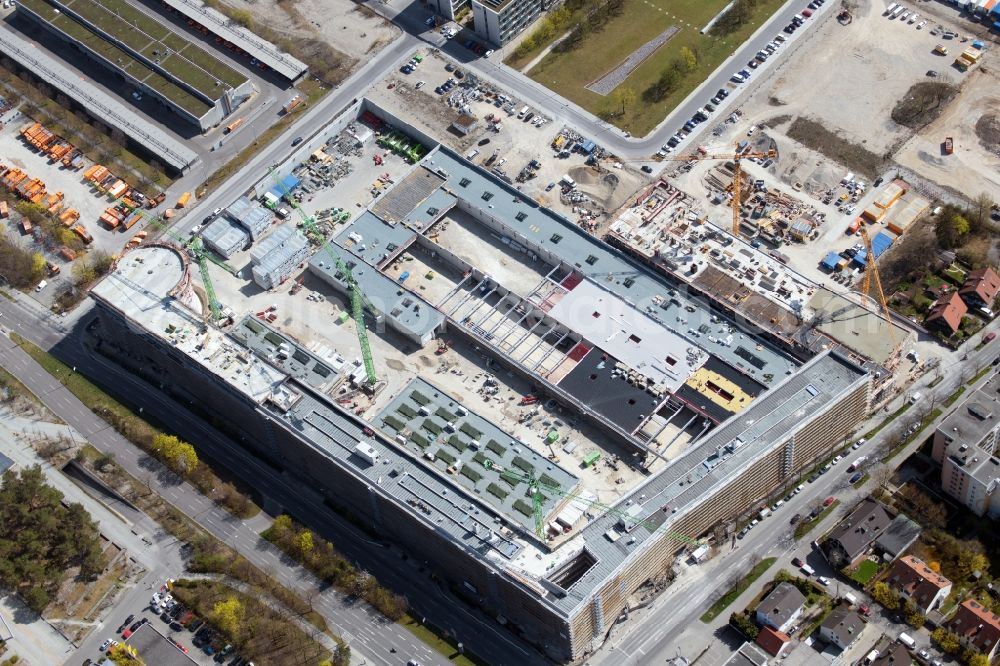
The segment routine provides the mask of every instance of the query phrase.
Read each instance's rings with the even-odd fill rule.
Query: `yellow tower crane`
[[[872,283],[874,284],[880,307],[880,313],[889,326],[888,335],[894,346],[896,343],[891,315],[876,264],[876,260],[870,239],[863,224],[859,230],[866,253],[865,270],[862,283],[862,293],[869,298],[873,298],[871,292]]]
[[[774,148],[763,152],[740,152],[738,145],[737,150],[733,153],[720,154],[716,153],[704,153],[668,158],[669,160],[678,161],[725,160],[734,162],[733,182],[731,187],[732,195],[732,226],[731,233],[735,238],[740,238],[740,221],[742,176],[741,161],[750,158],[773,159],[777,157],[777,152]]]

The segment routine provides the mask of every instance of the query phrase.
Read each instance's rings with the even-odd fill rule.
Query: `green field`
[[[728,0],[624,0],[623,11],[583,38],[578,45],[565,52],[552,51],[526,73],[533,79],[597,115],[638,136],[646,135],[678,104],[724,61],[768,18],[783,4],[785,0],[760,0],[751,21],[724,37],[700,34],[699,30],[728,4]],[[590,91],[585,87],[617,67],[636,49],[661,33],[671,25],[681,30],[636,68],[619,87],[606,97]],[[644,100],[643,93],[655,83],[668,65],[679,58],[682,46],[691,49],[697,57],[697,65],[686,74],[674,90],[659,101]],[[592,5],[588,3],[563,22],[552,36],[539,42],[528,53],[518,52],[506,59],[507,64],[522,69],[549,45],[583,22]],[[747,64],[739,63],[733,65],[734,72]],[[622,116],[622,96],[626,97],[625,112]]]

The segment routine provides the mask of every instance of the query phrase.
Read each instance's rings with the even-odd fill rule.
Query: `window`
[[[562,236],[558,234],[554,234],[550,237],[550,241],[555,244],[562,240]]]
[[[673,366],[677,364],[677,360],[671,356],[666,356],[665,361],[669,366]]]
[[[515,217],[516,220],[520,222],[521,221],[525,220],[527,216],[525,212],[521,211],[523,212],[518,212]]]
[[[468,178],[462,178],[459,183],[461,187],[467,187],[471,182],[472,181]]]
[[[634,285],[635,281],[633,278],[628,278],[623,281],[623,284],[625,288],[629,288]]]
[[[596,319],[596,318],[600,318],[601,314],[600,312],[595,311],[592,313],[592,317]]]
[[[586,260],[587,264],[592,266],[593,265],[597,262],[598,258],[597,257],[593,255],[589,255]]]
[[[493,193],[488,191],[483,193],[482,198],[484,201],[488,201],[493,197]]]
[[[629,335],[629,341],[634,342],[632,343],[638,344],[641,342],[641,338],[640,338],[634,334]]]

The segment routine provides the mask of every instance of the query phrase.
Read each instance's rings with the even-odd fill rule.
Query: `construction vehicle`
[[[482,465],[487,469],[496,470],[505,480],[516,484],[522,482],[528,484],[528,492],[531,496],[536,535],[541,538],[545,536],[544,516],[542,512],[542,497],[543,491],[548,494],[558,495],[571,500],[583,502],[595,513],[616,516],[634,527],[644,526],[652,533],[660,531],[689,545],[700,546],[702,542],[679,533],[656,526],[649,520],[639,520],[633,514],[584,497],[579,494],[565,491],[557,486],[548,484],[537,479],[533,473],[525,473],[521,471],[502,467],[487,458]],[[669,506],[663,506],[662,511],[669,512]]]
[[[79,212],[71,208],[65,210],[59,215],[59,219],[66,228],[71,227],[78,220],[80,216]]]
[[[118,179],[108,190],[108,194],[116,199],[124,196],[127,192],[129,188],[126,182],[120,179]]]
[[[64,140],[59,140],[50,147],[48,151],[48,155],[51,161],[55,162],[61,160],[66,155],[73,150],[73,146],[68,142]]]
[[[953,137],[946,137],[943,146],[943,152],[945,155],[949,155],[953,154],[954,146]]]
[[[523,396],[519,403],[520,406],[526,406],[536,404],[539,400],[538,396],[533,394],[529,394],[524,396]]]
[[[146,206],[149,209],[154,209],[161,204],[162,204],[166,196],[164,192],[160,192],[160,193],[153,197],[148,200]]]
[[[59,254],[68,262],[74,261],[78,256],[75,250],[66,246],[62,246],[59,250]]]
[[[290,295],[294,295],[298,293],[301,289],[305,278],[305,274],[301,274],[295,281],[292,287],[289,292]]]
[[[303,99],[301,95],[297,94],[285,105],[283,109],[285,114],[289,114],[295,109],[303,103]]]
[[[176,208],[184,208],[189,202],[191,198],[191,192],[184,192],[179,198],[176,205]]]
[[[892,345],[896,344],[891,313],[888,306],[876,264],[876,258],[866,228],[862,225],[859,230],[866,252],[865,270],[862,283],[862,293],[872,300],[871,288],[874,283],[880,307],[880,313],[888,325],[888,334]]]
[[[85,244],[89,244],[93,242],[93,238],[86,230],[82,225],[78,224],[72,228],[72,231],[78,235]]]
[[[441,340],[436,350],[435,351],[435,355],[442,355],[449,350],[449,346],[447,340]]]
[[[272,167],[268,170],[281,191],[283,196],[295,210],[301,220],[303,228],[321,242],[334,261],[335,265],[347,288],[351,305],[351,315],[354,320],[363,360],[367,384],[373,388],[377,382],[373,359],[364,319],[364,310],[366,306],[374,313],[375,309],[363,294],[350,269],[346,266],[310,216],[306,215]]]
[[[731,204],[732,210],[732,222],[731,233],[736,238],[741,238],[740,225],[740,216],[742,201],[742,179],[741,160],[750,158],[773,159],[777,158],[777,152],[774,148],[763,152],[752,152],[747,150],[748,145],[742,146],[738,144],[734,153],[728,154],[718,154],[699,151],[699,154],[667,158],[676,161],[723,160],[732,161],[734,165],[733,174],[733,180],[731,186],[732,200]]]
[[[62,208],[64,197],[64,193],[60,191],[50,195],[49,195],[45,202],[45,206],[49,213],[56,214]]]
[[[227,134],[232,132],[238,128],[243,122],[243,118],[238,118],[226,126],[224,132]]]

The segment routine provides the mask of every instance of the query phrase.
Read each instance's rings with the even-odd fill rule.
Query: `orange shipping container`
[[[91,180],[96,171],[101,168],[100,165],[93,165],[89,167],[84,171],[84,179]]]
[[[142,217],[141,213],[138,211],[134,211],[124,222],[124,229],[127,230],[132,228]]]
[[[66,261],[72,261],[76,259],[78,255],[73,249],[65,246],[60,248],[59,253]]]
[[[123,181],[119,179],[108,189],[108,194],[115,198],[121,197],[128,189],[128,185]]]
[[[117,218],[112,216],[105,212],[100,216],[100,221],[106,225],[111,229],[115,229],[121,223]]]

